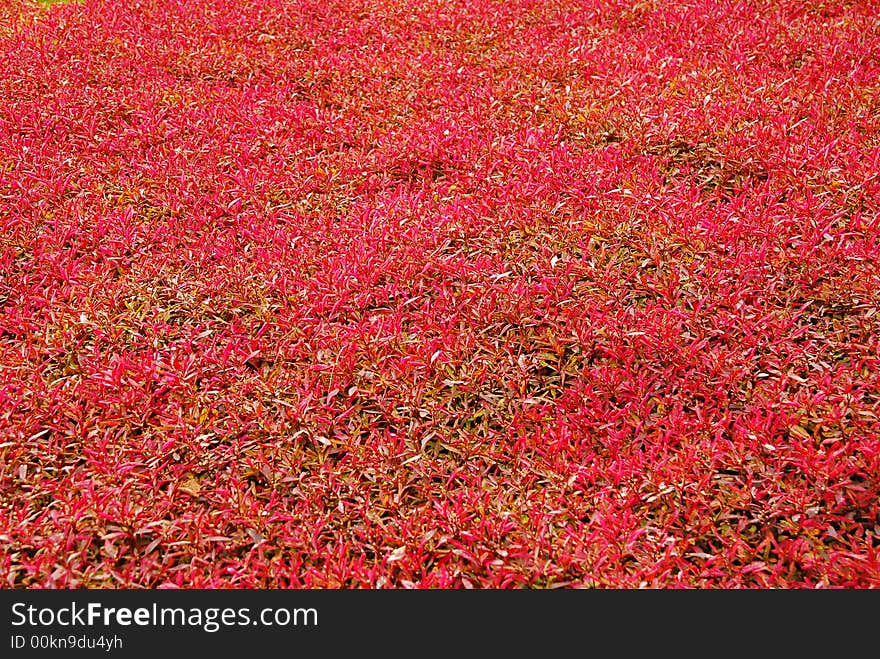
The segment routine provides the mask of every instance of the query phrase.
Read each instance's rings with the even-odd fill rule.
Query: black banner
[[[589,655],[615,645],[620,651],[656,652],[667,647],[698,648],[700,643],[753,645],[757,649],[789,650],[801,643],[814,650],[826,641],[830,650],[853,652],[858,641],[873,638],[878,599],[875,592],[713,591],[338,591],[54,590],[0,590],[4,634],[0,656],[13,657],[36,653],[66,656],[71,653],[123,657],[160,653],[217,652],[226,657],[234,653],[281,651],[286,657],[307,650],[329,654],[374,651],[386,656],[409,656],[427,651],[464,654],[504,651],[549,653],[568,647]]]

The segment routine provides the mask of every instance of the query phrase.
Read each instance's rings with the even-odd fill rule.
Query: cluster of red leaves
[[[0,584],[15,587],[864,587],[880,585],[880,5],[876,0],[145,0],[51,5],[1,0],[0,31]]]

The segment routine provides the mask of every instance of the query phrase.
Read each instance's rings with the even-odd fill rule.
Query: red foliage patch
[[[4,0],[0,12],[0,575],[8,587],[866,587],[880,584],[880,5],[877,1],[365,0],[153,0],[37,5]]]

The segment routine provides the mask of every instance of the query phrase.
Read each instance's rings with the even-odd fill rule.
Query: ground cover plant
[[[0,582],[7,587],[637,588],[868,587],[880,585],[880,269],[880,3],[872,0],[136,0],[47,3],[0,0]]]

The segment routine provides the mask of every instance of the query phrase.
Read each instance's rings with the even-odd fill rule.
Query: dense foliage
[[[132,0],[45,4],[0,0],[0,576],[5,586],[52,587],[863,587],[880,585],[880,4],[874,0]]]

